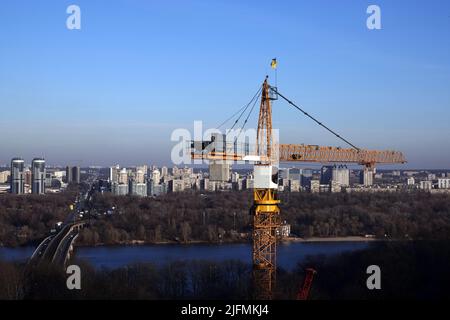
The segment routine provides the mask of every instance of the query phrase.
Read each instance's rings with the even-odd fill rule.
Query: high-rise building
[[[66,182],[69,183],[80,183],[80,167],[78,166],[67,166],[66,169]]]
[[[119,165],[114,166],[110,167],[109,174],[109,180],[111,184],[111,192],[115,195],[126,195],[130,192],[129,185],[129,173],[126,168],[122,168],[121,170]]]
[[[134,181],[130,183],[130,194],[143,197],[147,196],[147,184],[143,183],[138,183],[135,181]]]
[[[32,173],[32,193],[37,194],[44,194],[45,192],[45,183],[46,175],[45,160],[42,158],[34,158],[32,161],[32,165],[31,169]]]
[[[324,166],[321,168],[320,183],[320,184],[325,185],[323,184],[328,184],[331,182],[332,178],[332,172],[334,167],[332,166]]]
[[[66,182],[68,183],[72,182],[72,171],[70,166],[66,166]]]
[[[207,185],[207,187],[206,191],[213,192],[217,190],[217,184],[220,182],[216,181],[209,181]]]
[[[178,180],[170,180],[169,183],[169,191],[172,192],[179,192],[184,191],[184,181],[180,179],[176,179]]]
[[[6,183],[8,180],[10,176],[10,171],[8,170],[6,171],[4,171],[0,172],[0,183]]]
[[[140,170],[142,169],[137,169],[135,178],[135,182],[139,184],[143,184],[145,181],[145,176],[144,171]]]
[[[422,181],[420,181],[420,189],[425,190],[430,190],[433,188],[433,184],[432,181],[426,180]]]
[[[118,176],[118,183],[121,184],[128,184],[128,173],[126,168],[122,168],[119,173]]]
[[[349,186],[350,182],[350,174],[349,169],[345,166],[341,165],[337,166],[336,165],[332,166],[323,166],[321,170],[321,178],[320,183],[324,185],[327,184],[331,184],[333,181],[336,185],[345,186]]]
[[[338,185],[343,186],[349,186],[350,184],[350,173],[349,169],[346,166],[341,165],[333,167],[332,174],[332,181],[335,181]]]
[[[172,175],[175,177],[177,177],[181,175],[180,170],[177,166],[174,166],[172,169]]]
[[[142,180],[143,182],[141,183],[144,183],[146,178],[148,174],[148,166],[146,165],[141,165],[136,167],[136,176],[138,172],[141,171],[143,175],[143,180]]]
[[[230,180],[230,164],[229,164],[222,160],[213,160],[209,162],[209,177],[210,181],[220,181],[225,182]]]
[[[117,182],[113,182],[111,188],[112,188],[112,192],[114,195],[123,196],[127,195],[129,191],[128,186],[128,184],[118,184]]]
[[[199,190],[201,189],[200,184],[200,178],[193,178],[192,188],[195,190]]]
[[[254,178],[251,176],[247,176],[243,183],[243,189],[253,189],[254,185]]]
[[[279,171],[279,175],[280,179],[284,179],[289,180],[290,178],[290,168],[280,168]]]
[[[29,193],[30,187],[31,189],[32,179],[32,173],[29,167],[27,167],[24,172],[25,191],[25,193]]]
[[[14,194],[23,194],[24,192],[24,160],[20,158],[13,158],[11,161],[11,169],[10,188],[10,192]]]
[[[227,161],[221,160],[214,160],[209,162],[209,181],[218,181],[225,182],[230,180],[230,173],[231,165]],[[213,133],[211,136],[212,145],[214,151],[220,153],[225,152],[231,151],[229,152],[234,152],[233,147],[229,151],[227,148],[226,134]]]
[[[81,171],[79,166],[75,166],[73,167],[72,168],[72,176],[73,182],[77,183],[79,184],[81,180]]]
[[[320,192],[320,181],[318,180],[310,180],[310,192],[312,193],[316,193]]]
[[[289,173],[289,179],[292,180],[298,180],[300,182],[301,179],[302,169],[298,168],[290,168]]]
[[[161,169],[161,177],[165,177],[168,176],[168,168],[165,166],[164,165]]]
[[[332,180],[331,181],[329,187],[329,191],[333,193],[340,192],[341,192],[342,188],[342,186],[339,182]]]
[[[360,183],[364,185],[365,186],[369,186],[373,185],[374,170],[371,168],[364,167],[360,174]]]
[[[114,183],[118,183],[118,177],[120,168],[119,165],[114,166],[110,167],[109,174],[109,182]]]
[[[281,178],[283,179],[279,179],[278,184],[278,185],[283,187],[282,189],[284,190],[285,188],[286,190],[289,185],[289,179],[285,178]]]
[[[200,180],[200,190],[204,190],[204,191],[208,190],[209,179],[208,178],[204,178]]]
[[[153,180],[154,185],[155,184],[159,184],[161,176],[159,170],[156,169],[152,171],[151,180]]]
[[[438,188],[441,189],[450,189],[450,178],[439,178],[438,181]]]
[[[182,176],[185,178],[189,178],[193,173],[193,169],[189,167],[185,166],[182,170]]]
[[[52,179],[54,178],[53,173],[54,172],[46,171],[45,175],[44,186],[45,189],[50,188],[52,184]]]
[[[298,180],[289,180],[289,191],[292,192],[299,192],[300,190],[300,181]]]
[[[160,184],[159,183],[155,183],[151,178],[147,183],[147,194],[150,196],[158,196],[167,192],[167,189],[168,183],[165,182]]]
[[[232,189],[235,190],[239,191],[242,190],[242,181],[243,181],[242,179],[238,179],[238,181],[234,182],[232,182]]]
[[[310,186],[311,180],[313,179],[313,175],[312,170],[307,169],[303,169],[300,176],[300,182],[301,186],[305,188],[309,188]]]

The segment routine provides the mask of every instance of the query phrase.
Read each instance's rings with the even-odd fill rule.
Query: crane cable
[[[254,101],[254,105],[258,100],[258,98],[262,91],[262,86],[261,86],[250,101],[242,112],[238,118],[234,123],[233,126],[227,131],[231,131],[239,121],[244,114],[245,112],[253,101]],[[245,126],[245,123],[244,124]]]
[[[242,132],[244,128],[247,123],[249,118],[253,111],[258,100],[262,93],[262,91],[259,91],[259,92],[245,120],[241,128],[240,129],[238,136],[236,138],[234,143],[236,143]]]
[[[324,128],[331,133],[341,140],[343,141],[358,151],[360,151],[360,148],[359,148],[337,133],[331,129],[302,109],[294,103],[278,92],[278,90],[273,87],[270,86],[270,88],[274,93],[278,95],[291,105],[297,109],[305,115],[311,119],[319,125]]]
[[[230,130],[232,130],[237,123],[253,101],[259,96],[262,86],[260,86],[257,91],[249,102],[228,118],[217,127],[217,129],[219,129],[230,120],[240,113],[239,117],[236,119],[233,125]]]

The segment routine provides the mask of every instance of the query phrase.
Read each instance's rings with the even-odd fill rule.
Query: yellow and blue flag
[[[271,65],[272,69],[276,69],[277,65],[277,61],[275,57],[273,60],[272,58]]]

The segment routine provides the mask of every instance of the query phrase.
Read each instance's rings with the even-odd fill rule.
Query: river
[[[201,260],[220,261],[234,259],[249,263],[251,262],[251,244],[247,243],[243,244],[216,244],[212,245],[204,244],[195,244],[183,245],[179,244],[157,245],[129,245],[113,246],[79,247],[75,248],[75,257],[89,262],[97,268],[105,267],[108,268],[116,268],[135,263],[145,263],[152,262],[160,265],[169,262],[180,260]],[[368,249],[369,242],[293,242],[291,243],[282,243],[278,245],[278,265],[284,269],[291,270],[300,262],[304,260],[308,255],[324,255],[329,256],[345,252]],[[0,247],[0,259],[8,261],[24,261],[30,257],[35,247],[30,247],[10,248]]]

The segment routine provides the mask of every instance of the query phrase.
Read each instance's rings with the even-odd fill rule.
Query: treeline
[[[251,297],[251,273],[250,266],[240,261],[232,260],[219,263],[207,261],[179,261],[160,266],[152,264],[136,264],[117,269],[95,269],[89,264],[82,261],[71,262],[79,265],[81,272],[81,290],[68,290],[66,283],[68,275],[60,268],[52,266],[40,266],[33,270],[24,271],[24,266],[17,264],[0,261],[0,300],[35,299],[55,299],[59,300],[64,299],[163,299],[246,299]]]
[[[72,192],[65,192],[60,194],[36,195],[20,195],[6,194],[0,195],[0,245],[13,247],[37,242],[42,240],[44,236],[48,234],[58,221],[64,221],[69,211],[69,204],[73,203],[76,195]]]
[[[114,214],[94,222],[91,228],[84,230],[80,239],[85,244],[97,244],[101,243],[114,244],[138,240],[149,242],[178,241],[182,242],[197,241],[217,242],[222,241],[242,241],[250,239],[252,219],[250,212],[252,204],[252,192],[223,192],[203,195],[198,193],[184,193],[170,194],[156,199],[127,197],[116,197],[109,195],[97,195],[94,200],[94,205],[98,212],[104,212],[113,206],[117,208]],[[281,194],[281,218],[291,225],[291,232],[298,237],[336,237],[373,235],[379,238],[396,239],[450,239],[450,195],[422,193],[399,193],[312,194],[300,193]]]
[[[90,228],[84,229],[78,240],[84,244],[93,245],[101,243],[110,244],[117,244],[137,240],[154,243],[176,241],[185,243],[192,241],[218,242],[223,241],[247,241],[251,230],[252,217],[249,213],[251,202],[250,193],[229,192],[225,193],[214,193],[205,195],[187,192],[170,194],[155,199],[134,197],[118,197],[108,194],[96,194],[92,203],[96,213],[103,214],[115,206],[113,213],[94,220]]]
[[[95,269],[88,264],[81,261],[71,261],[81,266],[81,290],[68,290],[66,286],[67,274],[59,268],[43,267],[25,273],[22,265],[0,262],[0,299],[253,299],[253,294],[251,266],[235,260],[222,262],[198,261],[179,261],[160,266],[152,264],[136,264],[117,269]],[[450,299],[450,241],[393,241],[373,243],[367,250],[351,252],[329,257],[319,256],[312,256],[291,271],[278,269],[276,290],[274,291],[276,299],[295,299],[300,287],[304,280],[305,268],[312,267],[317,271],[310,294],[310,300],[369,299],[412,299]],[[368,290],[366,283],[369,276],[366,271],[369,265],[378,265],[381,271],[381,290]]]
[[[354,236],[372,234],[379,238],[404,239],[450,239],[450,194],[432,194],[425,192],[402,192],[372,193],[362,192],[360,193],[312,194],[303,193],[282,195],[282,217],[291,224],[293,233],[302,237],[325,237]]]
[[[317,271],[309,297],[314,300],[450,300],[450,246],[450,241],[444,240],[442,241],[392,241],[372,243],[368,250],[343,253],[336,256],[312,256],[298,265],[296,269],[290,272],[280,270],[277,277],[277,298],[282,299],[292,299],[304,280],[305,268],[312,267]],[[372,265],[380,267],[380,290],[368,290],[367,285],[367,279],[371,274],[367,274],[367,268]]]
[[[201,194],[193,192],[174,193],[155,198],[142,198],[130,196],[118,197],[107,193],[103,194],[96,193],[92,202],[93,212],[91,227],[82,231],[76,243],[88,245],[129,243],[135,241],[153,243],[179,241],[184,243],[194,241],[215,242],[250,241],[252,218],[250,211],[253,194],[248,192],[222,192]],[[393,193],[337,193],[333,194],[281,193],[281,219],[290,224],[292,234],[301,237],[329,237],[358,236],[370,234],[379,238],[396,239],[450,239],[450,194],[432,194],[423,192],[409,193],[395,192]],[[57,195],[31,196],[0,195],[0,244],[11,246],[21,245],[44,238],[56,221],[63,221],[68,213],[67,206],[76,197],[70,193],[62,193]],[[109,211],[113,213],[105,215]]]

